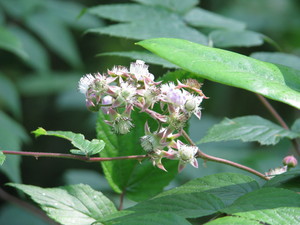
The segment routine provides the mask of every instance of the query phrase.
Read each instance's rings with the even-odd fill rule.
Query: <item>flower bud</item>
[[[282,163],[289,168],[293,168],[297,166],[297,162],[298,163],[296,158],[292,155],[288,156],[287,156],[284,158]]]
[[[134,125],[132,123],[130,118],[121,116],[118,116],[114,121],[112,127],[113,125],[113,130],[115,133],[122,134],[126,134],[130,132],[130,130]]]
[[[143,136],[140,138],[142,148],[147,152],[150,153],[155,151],[160,144],[158,139],[157,136],[153,135],[154,134],[151,134]]]

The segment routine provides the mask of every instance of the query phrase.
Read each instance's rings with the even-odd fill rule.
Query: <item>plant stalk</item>
[[[266,98],[261,95],[257,94],[256,95],[262,103],[267,109],[271,114],[278,122],[284,129],[289,130],[291,130],[290,129],[283,119],[275,109],[268,101]],[[291,139],[293,146],[296,153],[300,156],[300,147],[296,139]]]
[[[270,178],[259,172],[249,167],[242,165],[238,163],[232,162],[232,161],[221,158],[216,157],[206,154],[203,152],[198,148],[198,157],[199,157],[206,161],[212,161],[225,164],[241,169],[249,172],[256,175],[265,180],[269,180]],[[196,146],[196,145],[191,139],[185,131],[184,132],[184,129],[182,133],[184,137],[191,145]]]

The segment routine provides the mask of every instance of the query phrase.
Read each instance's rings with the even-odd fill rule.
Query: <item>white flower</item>
[[[200,119],[201,113],[201,109],[200,105],[203,99],[203,97],[201,96],[197,96],[193,95],[188,92],[184,91],[186,92],[186,101],[183,107],[182,107],[185,112],[190,113],[188,114],[194,113],[195,117],[196,115],[198,119]]]
[[[95,77],[93,75],[89,74],[88,74],[84,76],[80,79],[80,80],[78,84],[79,91],[84,94],[86,94],[88,89],[94,82],[95,81]]]
[[[120,82],[120,86],[117,86],[111,87],[111,89],[114,93],[116,98],[115,102],[113,103],[113,107],[117,107],[123,104],[124,102],[127,106],[129,104],[133,104],[135,100],[135,97],[137,93],[136,87],[126,82],[122,82],[121,84]]]
[[[153,81],[154,79],[154,75],[150,73],[149,73],[148,69],[148,65],[146,65],[144,61],[140,60],[136,60],[136,62],[131,63],[130,66],[129,72],[134,75],[135,75],[136,79],[139,81],[143,80],[143,78],[147,78]]]
[[[126,67],[122,66],[114,66],[113,69],[108,71],[109,74],[113,74],[119,76],[123,76],[121,75],[126,74],[128,73],[128,69]]]
[[[174,104],[176,106],[181,106],[185,104],[187,98],[185,94],[180,89],[176,89],[176,88],[175,84],[171,82],[171,83],[161,85],[161,99],[162,101]]]
[[[179,160],[178,171],[181,172],[186,165],[186,164],[190,163],[193,167],[198,168],[198,162],[195,156],[197,154],[198,148],[195,146],[189,146],[184,144],[179,140],[177,140],[176,144],[178,151],[178,156]]]

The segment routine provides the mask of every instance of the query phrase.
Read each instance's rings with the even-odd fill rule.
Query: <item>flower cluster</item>
[[[197,161],[195,157],[198,149],[194,146],[189,146],[176,139],[182,135],[182,131],[187,121],[193,114],[200,119],[201,115],[201,109],[200,104],[205,96],[200,89],[202,85],[192,78],[185,81],[175,83],[171,82],[163,84],[154,81],[154,75],[148,71],[148,66],[142,60],[138,60],[131,64],[129,69],[122,66],[115,66],[105,74],[88,74],[81,78],[79,82],[79,91],[85,95],[87,108],[92,111],[97,111],[102,110],[105,114],[109,115],[110,119],[104,122],[112,126],[112,130],[118,134],[127,134],[134,126],[134,122],[131,117],[131,112],[134,108],[138,108],[142,112],[148,113],[153,118],[158,121],[159,127],[156,131],[151,132],[147,122],[145,125],[145,136],[141,137],[141,145],[150,157],[154,165],[161,169],[165,170],[161,162],[162,158],[179,159],[179,172],[183,169],[185,165],[189,163],[195,167],[198,167]],[[162,113],[157,112],[152,109],[156,103],[160,104]]]

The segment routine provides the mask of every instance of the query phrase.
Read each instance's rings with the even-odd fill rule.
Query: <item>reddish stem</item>
[[[36,158],[37,159],[40,157],[62,158],[65,158],[79,160],[87,162],[94,162],[105,161],[120,160],[135,159],[139,160],[141,159],[148,158],[148,156],[146,155],[134,155],[130,156],[110,157],[89,157],[77,155],[70,154],[56,153],[36,152],[13,151],[2,150],[3,154],[8,155],[14,155],[31,156]]]

